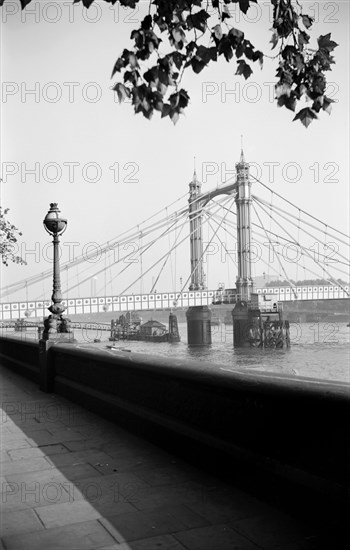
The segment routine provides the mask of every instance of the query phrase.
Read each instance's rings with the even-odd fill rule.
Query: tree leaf
[[[259,61],[259,64],[261,68],[263,67],[264,55],[261,51],[257,50],[258,51],[255,51],[252,58],[254,62],[257,60]]]
[[[152,17],[149,13],[143,20],[141,24],[142,29],[147,30],[151,29],[152,27]]]
[[[237,43],[241,42],[244,38],[244,33],[240,30],[235,28],[231,28],[228,34],[229,34],[230,37],[233,37],[235,42]]]
[[[310,17],[312,16],[301,14],[303,24],[306,28],[307,29],[311,27],[314,21],[314,18]]]
[[[168,116],[171,110],[170,104],[165,103],[164,105],[163,103],[163,110],[162,108],[161,118]]]
[[[317,41],[318,43],[319,49],[323,49],[329,52],[334,50],[338,45],[337,43],[331,40],[330,41],[331,33],[329,33],[326,35],[320,36]]]
[[[310,39],[310,35],[309,35],[304,31],[300,31],[298,37],[298,43],[301,48],[306,44],[308,44]]]
[[[276,96],[277,100],[278,99],[282,96],[284,96],[289,97],[291,93],[291,87],[290,85],[286,83],[282,83],[275,86]]]
[[[125,63],[123,59],[121,58],[119,58],[116,62],[112,71],[112,73],[111,77],[112,79],[116,72],[120,72],[121,69],[125,67]]]
[[[335,102],[335,101],[331,99],[326,96],[324,96],[322,109],[325,111],[329,114],[330,114],[332,109],[332,105],[331,104]]]
[[[223,35],[223,32],[220,24],[216,24],[212,29],[214,35],[218,40],[222,40],[221,39]]]
[[[231,60],[233,56],[233,52],[231,42],[227,35],[224,35],[224,36],[218,45],[218,51],[219,55],[223,54],[227,62]]]
[[[194,56],[190,62],[191,65],[193,70],[196,74],[199,74],[204,68],[207,64],[204,60],[196,55],[197,56]]]
[[[243,75],[245,79],[248,79],[249,77],[252,73],[253,72],[250,66],[243,60],[240,60],[236,63],[238,64],[237,70],[235,74],[238,75]]]
[[[186,21],[189,29],[193,28],[193,27],[199,30],[204,33],[206,29],[206,22],[209,17],[210,17],[208,13],[203,9],[196,13],[192,14],[188,16]]]
[[[257,2],[257,0],[232,0],[234,4],[235,3],[239,3],[240,9],[242,12],[246,14],[250,6],[250,2]]]
[[[224,21],[226,19],[231,17],[228,7],[225,5],[223,5],[222,9],[221,20]]]
[[[85,8],[89,8],[94,1],[95,0],[82,0],[83,5],[84,5]],[[28,0],[21,0],[21,3],[25,3],[27,4],[29,3]],[[79,3],[81,0],[74,0],[74,4],[77,3]]]
[[[177,51],[173,51],[171,55],[177,69],[181,69],[182,65],[186,58],[187,57]]]
[[[20,0],[22,10],[32,1],[30,0]],[[2,1],[1,6],[3,3]],[[93,0],[91,0],[92,3]]]
[[[184,44],[186,41],[186,36],[183,29],[180,25],[177,25],[172,31],[172,36],[176,49],[182,49]]]
[[[296,114],[293,120],[293,121],[298,120],[300,120],[303,125],[307,128],[313,120],[318,118],[316,114],[309,108],[303,108]]]
[[[275,48],[277,44],[279,39],[279,35],[278,35],[277,31],[274,31],[271,38],[270,43],[272,43],[272,45],[271,49],[273,49]]]
[[[174,124],[174,126],[177,122],[179,118],[179,113],[178,111],[174,111],[169,115],[171,119]]]
[[[122,103],[126,98],[130,98],[131,94],[130,89],[125,86],[124,84],[120,83],[116,83],[114,87],[113,86],[113,90],[117,92],[119,103]]]
[[[295,97],[292,97],[288,95],[280,95],[278,99],[277,104],[280,107],[285,106],[286,108],[290,110],[295,111],[296,105],[297,102]]]

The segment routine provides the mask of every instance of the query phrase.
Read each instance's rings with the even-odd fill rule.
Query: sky
[[[18,0],[6,1],[2,9],[1,38],[1,164],[2,168],[1,205],[10,209],[9,218],[22,231],[21,248],[29,265],[2,268],[2,286],[49,269],[50,262],[43,252],[50,241],[41,224],[51,202],[57,202],[69,225],[63,239],[78,244],[74,251],[79,254],[91,243],[105,243],[187,193],[196,157],[196,170],[204,191],[214,188],[230,177],[239,158],[242,134],[246,160],[252,164],[251,171],[273,189],[326,223],[349,233],[349,2],[302,2],[306,12],[316,18],[312,33],[313,42],[320,35],[330,33],[339,46],[335,51],[336,64],[328,75],[329,88],[328,95],[336,101],[331,115],[324,113],[306,129],[300,122],[292,122],[293,112],[277,107],[273,97],[276,63],[266,58],[263,71],[254,66],[254,73],[248,81],[235,74],[235,64],[221,59],[198,75],[186,72],[182,84],[191,96],[191,104],[175,126],[168,118],[161,120],[157,114],[150,121],[134,113],[130,104],[119,105],[112,90],[111,71],[115,61],[125,47],[131,46],[130,34],[149,8],[145,1],[135,12],[101,2],[87,11],[82,5],[63,2],[34,1],[21,13]],[[252,7],[246,16],[236,10],[232,23],[244,31],[257,48],[270,55],[271,22],[267,2]],[[207,285],[214,286],[222,279],[232,287],[232,274],[217,264]],[[184,253],[178,260],[178,277],[186,279],[190,270],[188,257]],[[264,267],[255,266],[255,275],[262,274]],[[164,280],[163,287],[171,286],[171,281]]]

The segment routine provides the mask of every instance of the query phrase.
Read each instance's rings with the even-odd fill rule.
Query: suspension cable
[[[308,216],[312,218],[322,224],[324,224],[324,222],[316,217],[310,214],[293,203],[276,192],[274,191],[269,187],[254,176],[249,176],[251,177],[272,193],[273,193],[280,198],[289,204],[293,207],[299,210]],[[331,226],[328,226],[334,231],[335,231],[340,234],[349,239],[350,237],[346,234],[335,228]]]
[[[342,284],[335,280],[333,276],[325,269],[325,271],[330,278],[335,284],[336,286],[340,286],[345,293],[349,295],[350,295],[350,293],[344,288]],[[307,249],[298,243],[295,244],[298,244],[303,249],[308,257],[318,265],[319,265],[311,255]],[[275,220],[275,223],[293,239],[293,238],[285,228]],[[260,208],[262,208],[266,213],[264,206],[260,204]]]
[[[297,225],[293,222],[289,220],[282,214],[278,212],[274,212],[286,221],[290,223],[295,227],[297,227]],[[318,238],[314,235],[310,233],[304,229],[302,229],[303,232],[314,239],[315,239],[319,242],[320,242]],[[340,258],[346,260],[346,263],[338,261],[341,263],[345,265],[348,265],[348,259],[340,253],[336,252]],[[254,196],[253,200],[258,203],[266,205],[265,201],[261,201],[258,197]],[[320,252],[319,255],[323,256],[324,257],[328,257]]]
[[[296,298],[297,298],[297,294],[294,288],[295,286],[288,277],[288,276],[284,268],[278,255],[276,256],[281,269],[282,269],[283,272],[286,279],[291,286],[292,289]],[[255,212],[262,227],[263,227],[260,217],[255,207],[255,206],[254,202],[252,205]],[[265,230],[266,237],[267,237],[270,244],[271,246],[271,241],[269,236]]]

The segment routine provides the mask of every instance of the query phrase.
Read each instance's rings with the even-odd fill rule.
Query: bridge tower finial
[[[194,156],[193,159],[193,180],[194,182],[198,182],[198,179],[196,171],[196,156]]]
[[[195,194],[196,195],[200,194],[201,190],[201,184],[197,176],[196,169],[196,158],[194,155],[193,160],[193,170],[194,168],[192,180],[189,185],[190,189],[190,193],[191,195]]]
[[[241,148],[240,159],[240,163],[245,163],[245,161],[243,149],[243,135],[242,133],[240,137],[241,139]]]

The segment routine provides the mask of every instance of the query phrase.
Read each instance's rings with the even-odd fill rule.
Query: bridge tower
[[[190,230],[190,252],[191,274],[191,280],[189,288],[190,291],[196,291],[205,289],[203,263],[202,215],[203,202],[201,199],[201,185],[197,177],[196,170],[194,170],[193,178],[189,185],[189,208]],[[211,345],[211,312],[208,306],[193,306],[186,311],[187,322],[188,345]]]
[[[251,274],[251,212],[251,183],[249,177],[249,164],[245,162],[244,154],[242,148],[239,162],[235,164],[237,176],[236,183],[236,195],[235,199],[237,216],[237,235],[238,257],[238,272],[236,282],[237,297],[243,302],[248,302],[251,298],[253,287],[253,282]]]
[[[282,312],[276,302],[272,307],[266,306],[261,310],[262,305],[259,301],[259,296],[253,292],[253,282],[251,270],[251,184],[249,176],[249,165],[245,160],[242,148],[240,158],[236,166],[236,182],[234,186],[236,194],[235,198],[237,218],[238,270],[236,284],[237,302],[232,312],[233,324],[233,341],[234,347],[280,347],[289,346],[289,322],[282,319]]]
[[[251,227],[250,223],[251,215],[251,183],[249,177],[249,165],[245,160],[242,147],[239,161],[236,165],[236,182],[235,186],[236,194],[235,198],[237,218],[237,232],[238,270],[236,282],[237,302],[235,307],[232,312],[233,322],[233,338],[235,347],[241,347],[245,345],[250,345],[247,341],[251,322],[250,318],[249,305],[253,289],[253,281],[251,275],[251,255],[250,251],[251,235]]]
[[[189,208],[190,230],[190,252],[191,274],[191,282],[188,290],[203,290],[205,286],[204,283],[203,260],[202,217],[202,210],[203,206],[200,199],[201,191],[201,184],[197,177],[196,170],[194,170],[193,178],[189,185]]]

